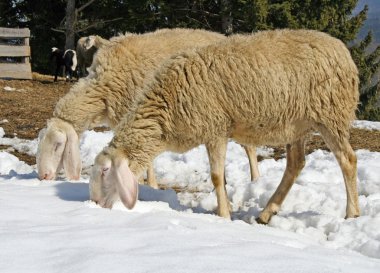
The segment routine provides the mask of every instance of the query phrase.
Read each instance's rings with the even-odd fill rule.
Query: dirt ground
[[[37,138],[39,130],[46,126],[46,122],[51,116],[57,100],[68,92],[73,83],[65,82],[63,78],[59,78],[59,82],[53,83],[53,76],[49,76],[33,73],[33,80],[0,80],[0,126],[5,130],[5,138],[17,137],[23,139],[33,139]],[[350,141],[354,149],[366,149],[380,152],[380,132],[357,129],[352,129]],[[323,141],[319,136],[312,135],[306,145],[307,154],[318,148],[328,150]],[[33,165],[35,162],[35,158],[16,151],[12,153],[21,160]],[[285,151],[284,147],[275,147],[275,152],[274,159],[283,158]],[[9,147],[0,145],[0,151]]]

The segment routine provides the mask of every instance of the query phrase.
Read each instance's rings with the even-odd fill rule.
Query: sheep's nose
[[[75,180],[76,181],[80,179],[80,176],[75,175],[73,176],[68,176],[67,178],[70,180]]]
[[[96,204],[100,206],[100,201],[98,199],[92,198],[90,195],[90,200]]]
[[[50,173],[46,173],[42,174],[39,176],[40,180],[52,180],[54,178],[54,174]]]

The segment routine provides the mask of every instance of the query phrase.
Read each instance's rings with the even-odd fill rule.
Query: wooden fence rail
[[[26,28],[19,29],[9,28],[4,28],[0,27],[0,78],[23,79],[32,79],[31,67],[30,62],[30,48],[29,44],[30,30]]]

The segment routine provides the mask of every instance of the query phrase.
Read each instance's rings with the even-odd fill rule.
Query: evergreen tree
[[[379,79],[375,78],[379,71],[380,63],[379,59],[380,55],[380,46],[377,47],[373,52],[369,53],[366,52],[366,48],[371,44],[372,40],[372,33],[370,32],[363,41],[355,45],[350,48],[352,56],[360,72],[360,87],[361,91],[360,98],[360,102],[357,115],[359,119],[376,120],[380,121],[380,109],[379,104],[380,100],[380,84]]]
[[[207,29],[227,34],[236,33],[248,33],[262,30],[280,28],[306,28],[320,30],[340,39],[349,46],[353,58],[358,67],[360,74],[360,101],[358,117],[365,119],[380,120],[379,106],[380,88],[379,81],[374,79],[374,75],[379,72],[379,64],[380,48],[368,53],[368,49],[373,37],[370,32],[361,42],[353,43],[367,16],[368,8],[366,7],[356,15],[352,13],[359,0],[207,0],[69,0],[75,3],[75,17],[71,24],[73,28],[70,40],[70,47],[81,36],[87,36],[91,34],[97,34],[107,38],[126,31],[142,33],[160,28],[186,27]],[[65,24],[67,0],[50,1],[46,0],[11,0],[0,2],[0,26],[19,27],[30,27],[32,34],[31,42],[32,50],[32,63],[34,71],[44,72],[48,71],[48,55],[52,46],[56,46],[62,48],[65,43]],[[54,32],[53,29],[61,32]]]
[[[12,27],[13,23],[17,21],[16,18],[16,10],[12,8],[12,1],[0,1],[0,26],[3,27]]]
[[[50,72],[52,70],[49,58],[52,46],[58,46],[64,42],[63,36],[62,38],[60,34],[55,33],[50,29],[56,26],[56,22],[63,18],[64,6],[62,1],[32,0],[20,0],[16,1],[2,1],[7,7],[5,10],[1,9],[0,22],[0,26],[5,27],[17,27],[21,28],[28,27],[31,31],[30,45],[31,47],[31,58],[32,70],[44,73]]]

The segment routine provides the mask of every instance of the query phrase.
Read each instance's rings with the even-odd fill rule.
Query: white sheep
[[[107,46],[109,43],[109,41],[97,35],[90,35],[92,36],[85,37],[81,37],[77,42],[76,50],[77,54],[78,63],[78,67],[81,74],[83,76],[88,74],[86,68],[91,66],[93,59],[94,55],[98,49],[102,46]]]
[[[227,138],[235,139],[240,143],[256,145],[272,145],[287,144],[287,165],[281,183],[258,218],[260,223],[268,223],[272,215],[278,212],[285,197],[305,164],[304,141],[309,132],[315,130],[320,133],[338,161],[343,173],[347,194],[346,217],[359,216],[358,197],[356,182],[357,171],[355,154],[348,141],[350,124],[354,118],[358,100],[358,71],[346,47],[341,41],[321,32],[304,30],[278,30],[261,32],[247,36],[237,35],[215,44],[176,55],[158,71],[150,84],[146,85],[135,105],[117,126],[113,140],[96,158],[90,181],[90,199],[105,207],[110,207],[119,197],[126,207],[132,208],[136,202],[138,189],[135,179],[158,154],[164,151],[184,152],[204,143],[209,155],[211,178],[216,190],[219,216],[230,217],[230,208],[224,182],[224,166]]]
[[[112,38],[106,47],[100,47],[89,70],[89,76],[78,81],[64,97],[59,100],[55,108],[52,119],[48,121],[47,130],[41,134],[37,156],[38,172],[40,179],[54,179],[58,170],[63,166],[68,179],[79,179],[81,167],[78,138],[86,130],[102,124],[106,124],[114,128],[133,103],[138,90],[142,86],[145,79],[157,69],[166,58],[183,49],[206,45],[224,39],[223,35],[202,30],[178,29],[170,30],[166,29],[142,35],[128,34]],[[148,181],[150,185],[157,187],[151,166],[148,170]]]

